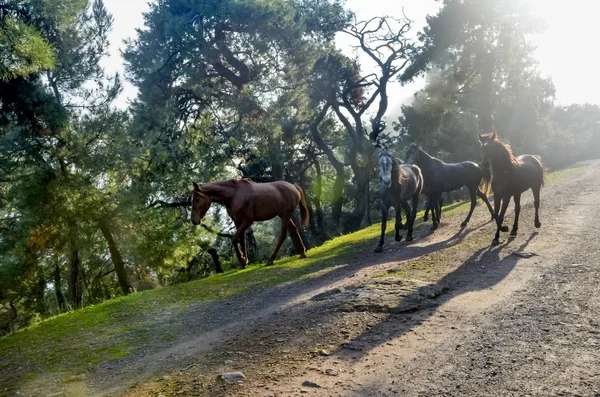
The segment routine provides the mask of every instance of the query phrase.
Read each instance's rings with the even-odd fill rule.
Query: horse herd
[[[500,232],[508,232],[508,227],[502,224],[510,200],[514,197],[515,217],[510,236],[517,236],[520,208],[520,198],[522,193],[529,189],[533,191],[535,212],[535,228],[542,226],[539,220],[540,191],[544,183],[544,168],[539,156],[526,154],[515,157],[509,146],[498,140],[497,133],[478,135],[483,159],[481,165],[471,161],[447,163],[430,155],[413,143],[408,149],[403,163],[388,153],[383,151],[378,158],[379,174],[381,181],[382,223],[379,243],[375,251],[382,252],[389,210],[393,205],[396,211],[395,240],[401,242],[400,230],[407,228],[406,240],[411,242],[419,196],[424,194],[427,198],[424,220],[428,220],[429,210],[432,215],[432,231],[437,228],[441,220],[442,193],[459,189],[466,186],[470,194],[470,211],[460,227],[466,227],[472,215],[478,197],[485,203],[497,227],[492,245],[499,244]],[[279,216],[282,222],[278,242],[267,264],[273,264],[288,231],[302,244],[297,227],[292,220],[293,213],[299,205],[302,218],[302,227],[308,226],[308,211],[303,191],[299,186],[283,181],[256,184],[249,179],[232,179],[204,184],[193,183],[191,222],[195,225],[200,224],[213,201],[225,206],[236,227],[236,232],[232,238],[232,243],[242,269],[247,265],[246,230],[256,221],[265,221]],[[487,197],[490,187],[494,194],[494,209],[490,204]],[[406,225],[402,224],[401,209],[406,213]],[[302,245],[301,259],[306,257],[306,248]]]

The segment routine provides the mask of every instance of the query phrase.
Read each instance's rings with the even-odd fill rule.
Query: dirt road
[[[185,317],[186,332],[171,347],[119,362],[95,372],[89,391],[93,395],[164,396],[182,395],[231,396],[393,396],[600,396],[600,232],[595,221],[600,215],[600,162],[594,162],[579,176],[544,187],[542,191],[541,217],[542,229],[534,229],[531,192],[523,196],[519,237],[509,240],[506,233],[497,248],[490,245],[495,230],[484,207],[477,205],[471,224],[464,230],[458,230],[463,214],[442,217],[442,226],[433,235],[424,227],[418,230],[417,239],[412,244],[387,242],[384,254],[365,252],[363,256],[318,275],[278,287],[242,294],[228,301],[198,305]],[[230,371],[242,371],[247,380],[233,385],[218,381],[218,375]],[[510,205],[506,224],[512,225],[514,207]]]

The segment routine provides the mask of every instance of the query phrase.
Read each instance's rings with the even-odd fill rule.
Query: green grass
[[[57,373],[71,375],[83,373],[101,364],[129,356],[140,351],[152,341],[166,343],[176,340],[180,329],[176,320],[184,315],[190,304],[206,301],[222,300],[248,290],[276,285],[285,282],[312,276],[319,272],[332,270],[334,265],[341,264],[375,248],[380,232],[380,225],[376,224],[359,231],[333,239],[308,252],[308,258],[303,260],[293,257],[278,261],[275,266],[268,267],[261,265],[251,266],[243,270],[233,270],[204,279],[174,286],[134,294],[47,319],[7,337],[0,338],[0,373],[10,374],[0,379],[0,391],[36,379],[38,374]],[[576,165],[548,174],[547,183],[555,183],[585,170],[586,165]],[[444,214],[449,215],[467,208],[466,201],[444,207]],[[388,222],[388,242],[393,234],[394,219]],[[417,225],[421,223],[422,213],[418,214]],[[14,371],[15,366],[20,366],[20,370]],[[428,262],[422,266],[431,266]]]
[[[583,172],[587,167],[587,162],[583,163],[577,163],[552,172],[546,173],[546,183],[551,184],[549,183],[554,183],[559,181],[564,180]]]

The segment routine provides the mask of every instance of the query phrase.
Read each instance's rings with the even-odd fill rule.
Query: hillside
[[[270,356],[270,365],[277,366],[273,360],[298,355],[305,358],[307,345],[314,346],[316,335],[325,341],[337,319],[326,310],[315,316],[306,338],[295,335],[291,344],[287,332],[296,333],[288,324],[278,328],[263,328],[260,321],[273,321],[273,317],[285,322],[287,307],[339,282],[349,282],[361,270],[370,269],[368,280],[395,278],[408,281],[404,284],[389,284],[384,288],[388,297],[397,295],[398,289],[409,295],[416,289],[423,295],[440,296],[446,293],[443,289],[428,289],[431,283],[444,278],[462,258],[467,259],[482,247],[487,247],[492,236],[493,226],[487,222],[487,214],[479,204],[474,213],[474,219],[463,236],[453,236],[458,229],[457,217],[467,208],[463,203],[444,208],[441,230],[430,236],[425,226],[419,228],[415,244],[393,243],[391,221],[384,254],[372,254],[380,228],[378,224],[331,241],[310,251],[307,260],[290,258],[278,261],[274,267],[255,266],[176,286],[139,293],[48,319],[0,340],[0,395],[14,395],[17,390],[27,395],[89,395],[118,394],[141,381],[133,395],[152,393],[159,387],[174,395],[179,386],[165,378],[162,382],[145,384],[145,380],[193,366],[198,372],[194,376],[207,375],[199,369],[223,361],[215,347],[230,339],[234,347],[260,330],[265,348],[260,350],[278,352],[276,356]],[[559,215],[547,202],[553,197],[552,190],[569,183],[575,176],[591,172],[589,166],[580,164],[548,175],[548,185],[544,191],[542,223]],[[390,312],[381,303],[366,299],[363,305],[376,308],[374,319],[361,312],[356,316],[369,318],[357,320],[357,324],[369,324]],[[198,386],[196,390],[188,378],[184,377],[180,386],[208,394],[211,389]],[[531,223],[526,210],[521,220],[524,226]],[[265,364],[266,358],[257,356],[254,365]],[[421,311],[421,303],[417,303],[407,311]],[[336,335],[331,341],[334,347],[337,336],[347,339],[349,334]],[[545,226],[537,239],[543,239],[548,230]],[[510,207],[507,218],[513,219]],[[528,230],[523,226],[522,237]],[[576,192],[568,200],[575,200]]]

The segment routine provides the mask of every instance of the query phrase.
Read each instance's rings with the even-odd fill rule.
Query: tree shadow
[[[414,244],[424,240],[419,239],[412,243],[393,243],[398,249],[386,254],[374,254],[369,250],[366,255],[335,267],[325,266],[320,261],[302,269],[303,274],[308,276],[281,284],[249,290],[235,295],[224,301],[213,301],[194,304],[179,318],[168,317],[156,322],[156,328],[167,327],[175,321],[180,325],[181,333],[168,342],[156,341],[136,357],[128,357],[103,365],[96,369],[94,377],[97,380],[120,373],[119,367],[128,367],[127,374],[138,369],[140,378],[148,378],[158,374],[155,370],[145,364],[147,360],[155,361],[164,359],[155,355],[172,351],[182,344],[195,346],[184,353],[178,352],[178,362],[173,368],[194,363],[198,356],[211,350],[230,349],[232,344],[241,344],[242,350],[244,345],[241,341],[245,339],[248,343],[265,329],[277,329],[281,316],[299,322],[308,317],[318,324],[325,324],[338,313],[327,301],[312,303],[317,306],[322,305],[323,310],[317,310],[309,305],[299,305],[296,300],[305,296],[313,296],[320,290],[348,278],[354,277],[358,271],[392,261],[396,262],[407,261],[453,246],[462,242],[474,231],[489,224],[484,223],[475,227],[461,228],[444,240],[430,244],[422,245]],[[297,269],[282,269],[282,278],[289,272],[297,271]],[[125,375],[122,385],[131,379]],[[420,229],[428,228],[428,225],[419,225]]]

